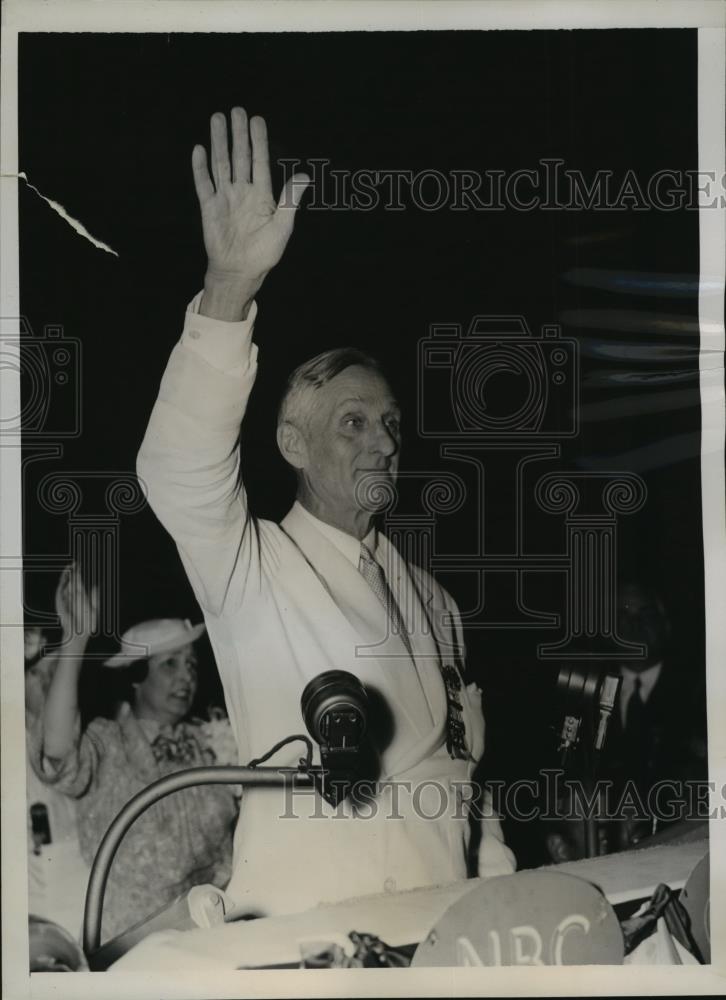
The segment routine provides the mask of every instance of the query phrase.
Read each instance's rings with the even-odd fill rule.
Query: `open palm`
[[[261,117],[253,117],[248,124],[245,110],[235,107],[231,113],[232,150],[230,155],[225,115],[217,113],[211,118],[211,153],[209,166],[205,148],[199,144],[193,149],[192,164],[196,191],[199,200],[209,272],[220,277],[232,277],[258,283],[281,258],[293,229],[295,212],[310,178],[299,173],[288,180],[277,204],[272,193],[266,124]]]
[[[55,600],[56,610],[61,626],[64,640],[80,637],[89,637],[97,631],[99,611],[99,594],[97,585],[87,590],[79,566],[74,562],[67,566],[62,573],[56,591]]]

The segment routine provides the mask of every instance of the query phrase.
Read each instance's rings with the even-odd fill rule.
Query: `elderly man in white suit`
[[[204,286],[188,307],[182,337],[172,352],[138,459],[138,471],[156,515],[174,538],[207,623],[243,764],[301,728],[300,697],[307,682],[327,669],[347,670],[358,676],[385,710],[372,727],[381,731],[379,783],[367,809],[334,808],[313,795],[296,793],[292,801],[279,789],[250,789],[245,795],[235,836],[235,870],[226,892],[243,913],[273,914],[298,911],[319,903],[446,882],[467,876],[467,785],[485,744],[479,689],[462,685],[463,647],[455,602],[428,574],[403,559],[377,526],[369,498],[395,482],[401,445],[398,404],[375,362],[352,349],[328,352],[293,372],[281,407],[277,438],[282,455],[297,471],[297,500],[281,525],[250,516],[240,475],[239,431],[257,370],[258,348],[253,339],[257,292],[286,247],[307,176],[289,178],[278,205],[272,195],[265,121],[235,107],[231,114],[231,154],[225,116],[216,113],[211,119],[211,163],[203,146],[194,147],[192,164],[208,260]],[[484,806],[477,874],[506,874],[514,869],[512,854],[504,844],[497,816]],[[274,759],[279,764],[295,763],[300,751],[293,744]]]

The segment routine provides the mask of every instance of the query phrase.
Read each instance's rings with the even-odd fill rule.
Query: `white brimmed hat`
[[[154,619],[137,624],[128,629],[121,638],[121,650],[105,661],[105,666],[114,668],[128,666],[134,662],[161,653],[174,651],[197,640],[205,630],[205,624],[192,625],[189,619]]]

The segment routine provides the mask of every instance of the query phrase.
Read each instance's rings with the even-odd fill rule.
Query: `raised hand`
[[[62,573],[56,590],[55,603],[63,634],[63,642],[87,641],[97,628],[98,616],[98,587],[94,586],[89,593],[86,589],[77,563],[71,563]]]
[[[59,764],[76,744],[80,735],[80,715],[78,703],[78,684],[88,641],[97,628],[98,606],[98,587],[94,586],[89,592],[85,587],[79,565],[74,562],[65,568],[60,578],[55,595],[56,609],[63,631],[62,643],[58,650],[57,665],[48,689],[43,710],[43,751],[45,757]]]
[[[231,114],[232,149],[230,156],[226,118],[218,112],[211,119],[211,155],[209,164],[204,146],[196,145],[192,155],[194,181],[200,207],[208,266],[201,312],[224,319],[240,318],[229,311],[245,311],[269,271],[280,260],[292,232],[295,213],[309,180],[305,174],[296,174],[288,180],[277,204],[272,193],[266,125],[262,118],[255,116],[248,122],[243,108],[233,108]]]

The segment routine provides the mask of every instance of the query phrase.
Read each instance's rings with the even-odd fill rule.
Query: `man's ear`
[[[304,469],[308,463],[307,443],[301,430],[289,421],[283,421],[277,428],[277,441],[279,449],[284,459],[296,469]]]

